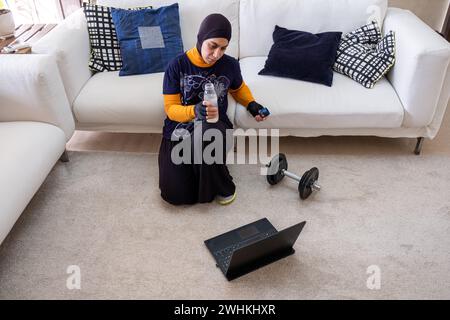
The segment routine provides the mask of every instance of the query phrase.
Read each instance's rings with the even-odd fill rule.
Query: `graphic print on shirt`
[[[219,109],[225,102],[226,95],[231,82],[226,76],[220,76],[218,77],[214,74],[210,75],[206,72],[195,75],[180,73],[180,83],[182,104],[186,105],[191,104],[195,104],[203,100],[204,90],[205,84],[209,82],[213,83],[218,99]],[[187,123],[178,123],[172,133],[172,138],[178,139],[179,138],[186,138],[194,130],[194,125],[191,121]]]
[[[227,95],[227,91],[230,85],[231,81],[225,76],[220,76],[218,77],[214,74],[208,74],[208,72],[200,72],[199,74],[195,75],[180,73],[180,86],[182,94],[182,102],[184,105],[191,104],[195,104],[203,100],[204,88],[205,84],[209,82],[213,83],[218,99],[219,108],[223,104],[225,99]]]

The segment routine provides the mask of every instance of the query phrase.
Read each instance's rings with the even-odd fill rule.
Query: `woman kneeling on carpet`
[[[170,62],[165,72],[163,85],[164,103],[165,112],[167,116],[164,123],[162,140],[159,152],[159,183],[162,198],[172,204],[178,205],[210,202],[215,199],[221,204],[230,204],[236,197],[236,187],[225,163],[226,157],[226,149],[223,155],[223,162],[208,164],[203,161],[187,163],[175,164],[172,158],[172,150],[181,140],[174,138],[180,129],[187,129],[183,132],[198,132],[197,127],[200,127],[201,136],[209,128],[219,129],[222,134],[224,150],[226,145],[226,130],[233,128],[231,123],[226,113],[228,105],[227,95],[229,91],[236,101],[246,107],[257,122],[267,119],[258,113],[263,107],[255,101],[248,87],[243,81],[238,61],[232,57],[224,54],[231,38],[231,25],[227,18],[220,14],[211,14],[204,19],[200,26],[195,47],[180,55]],[[218,108],[209,102],[202,99],[206,83],[213,83],[217,96]],[[219,120],[214,123],[207,122],[206,119],[213,119],[218,116]],[[202,150],[208,145],[202,141]],[[194,144],[193,138],[190,144]],[[201,122],[201,126],[196,125]]]

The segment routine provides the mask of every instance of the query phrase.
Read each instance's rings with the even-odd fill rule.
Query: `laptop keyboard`
[[[255,238],[248,239],[225,248],[214,253],[216,257],[219,264],[227,269],[230,263],[231,257],[233,252],[242,247],[254,242],[258,240],[264,239],[278,232],[275,230],[271,230],[263,234],[260,234]]]

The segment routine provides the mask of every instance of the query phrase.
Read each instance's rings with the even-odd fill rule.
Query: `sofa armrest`
[[[396,61],[395,65],[388,75],[388,79],[394,88],[403,105],[405,112],[403,127],[424,127],[429,125],[437,113],[441,112],[440,108],[446,108],[449,96],[449,91],[443,89],[444,82],[449,75],[450,49],[450,44],[431,28],[422,21],[410,11],[396,8],[389,8],[383,26],[384,34],[393,29],[396,36]]]
[[[90,51],[90,45],[86,19],[82,8],[72,14],[59,24],[35,44],[33,46],[32,53],[51,54],[55,55],[70,105],[72,105],[74,101],[81,89],[91,76],[92,74],[88,66]]]
[[[58,68],[54,60],[53,56],[45,55],[3,55],[0,60],[0,121],[4,122],[9,121],[33,121],[49,123],[61,128],[64,132],[68,141],[73,134],[75,125],[73,117],[59,73]]]

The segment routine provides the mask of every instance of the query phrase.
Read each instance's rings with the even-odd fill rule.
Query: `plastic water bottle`
[[[210,82],[209,82],[205,84],[204,99],[204,101],[208,101],[211,103],[216,107],[218,107],[217,96],[216,91],[215,93],[214,85]],[[216,123],[219,119],[218,113],[217,116],[215,118],[211,118],[207,119],[207,122],[210,123]]]

